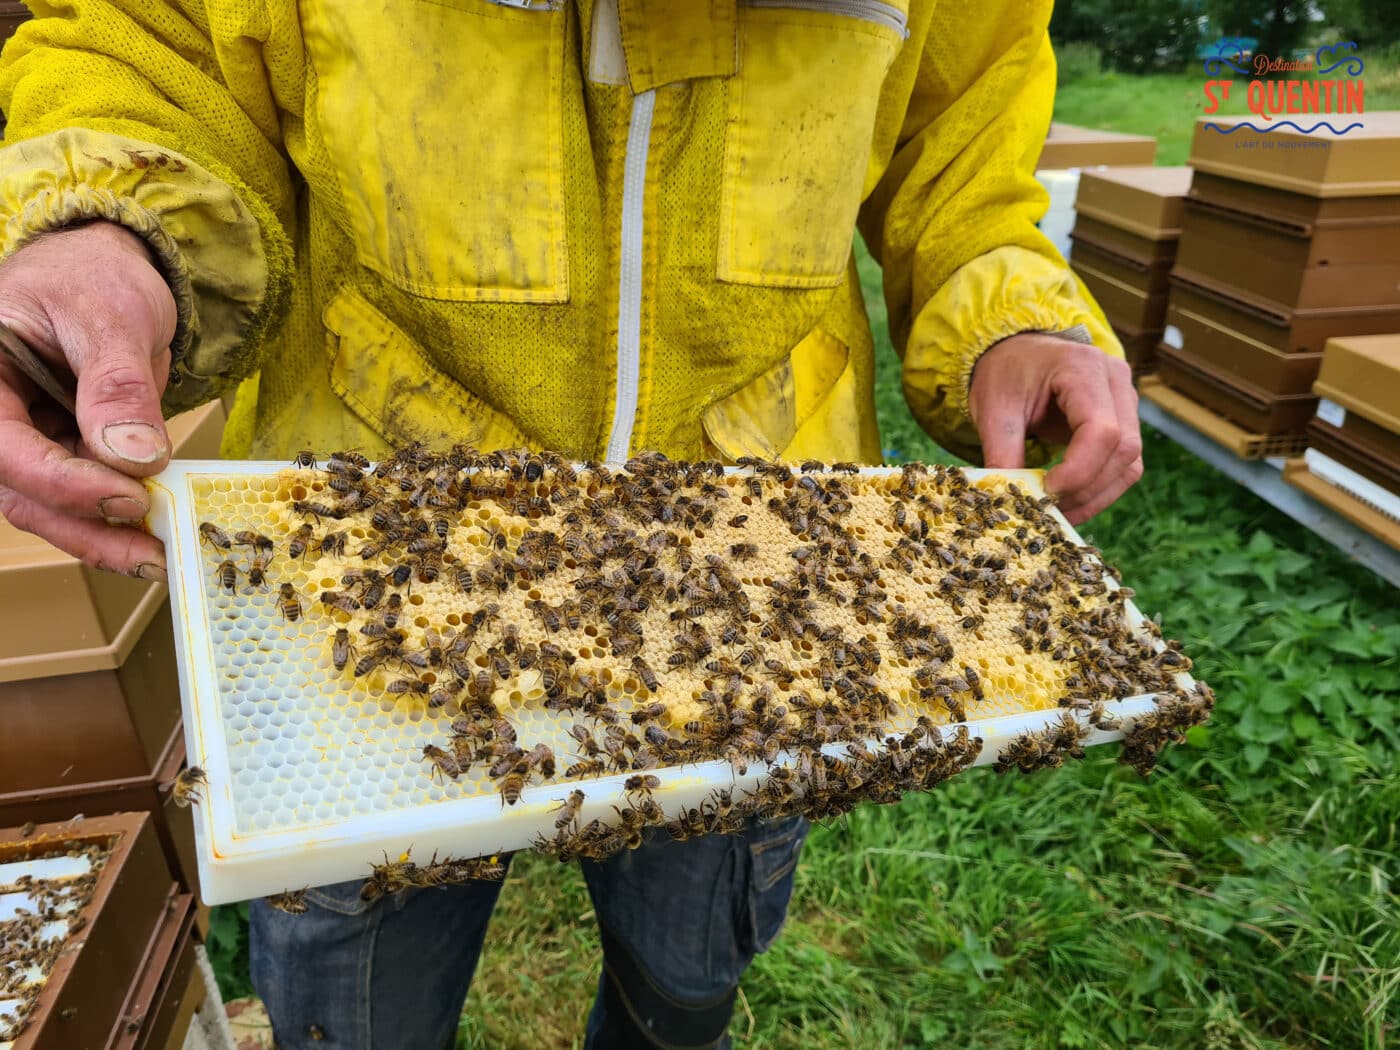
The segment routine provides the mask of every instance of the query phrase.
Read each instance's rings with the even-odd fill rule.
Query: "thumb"
[[[1021,469],[1024,465],[1026,428],[1025,421],[1016,413],[1002,410],[976,422],[983,449],[985,467],[998,469]]]
[[[170,445],[160,406],[160,394],[165,374],[158,383],[156,369],[168,369],[169,350],[154,352],[129,333],[107,333],[88,353],[78,355],[82,363],[77,375],[76,410],[78,426],[85,443],[97,459],[128,475],[145,476],[161,470],[169,459]]]

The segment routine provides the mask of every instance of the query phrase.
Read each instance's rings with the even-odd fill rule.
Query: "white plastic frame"
[[[621,802],[627,773],[576,782],[563,780],[525,787],[518,804],[504,809],[496,795],[438,801],[289,828],[251,833],[237,831],[230,763],[211,641],[214,637],[206,596],[205,561],[200,548],[191,480],[275,475],[292,468],[281,462],[176,461],[146,484],[154,495],[149,527],[165,544],[188,761],[204,769],[208,783],[194,820],[201,890],[205,903],[218,904],[369,876],[371,862],[409,852],[421,863],[433,855],[460,857],[484,856],[528,848],[539,834],[553,834],[554,811],[564,795],[577,787],[587,792],[579,820],[615,817],[611,806]],[[650,770],[663,784],[652,796],[669,815],[697,805],[717,788],[734,788],[737,799],[767,778],[767,767],[757,762],[741,777],[726,760]],[[974,765],[994,764],[1004,747],[1022,733],[1042,729],[1067,712],[1064,708],[963,722],[942,731],[949,736],[963,725],[985,743]],[[993,471],[968,468],[964,472],[971,481],[990,475],[1005,476],[1036,496],[1044,491],[1041,471]],[[1104,705],[1127,726],[1156,704],[1150,693]],[[1091,730],[1084,743],[1094,745],[1121,740],[1124,731]],[[1141,631],[1143,616],[1130,601],[1124,604],[1130,628]],[[1071,542],[1084,542],[1056,509],[1050,510]],[[862,474],[897,475],[898,468],[866,468]],[[1195,683],[1183,673],[1175,681],[1189,690]],[[844,753],[845,743],[827,746],[832,755]],[[1086,712],[1069,712],[1087,726]]]

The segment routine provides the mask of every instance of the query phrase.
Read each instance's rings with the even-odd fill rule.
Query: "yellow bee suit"
[[[647,446],[677,457],[745,455],[879,460],[871,341],[851,252],[856,223],[883,267],[892,335],[903,355],[906,398],[923,427],[950,450],[976,455],[966,396],[976,356],[999,339],[1023,331],[1073,332],[1120,353],[1100,312],[1036,226],[1047,199],[1031,174],[1050,119],[1056,70],[1046,32],[1050,0],[891,0],[594,0],[523,5],[481,0],[51,0],[16,35],[0,60],[0,102],[10,119],[0,163],[1,254],[45,230],[96,217],[123,223],[146,239],[176,294],[180,317],[166,408],[172,412],[242,387],[225,449],[229,454],[280,457],[300,447],[379,449],[403,441],[551,447],[584,458],[619,458]]]

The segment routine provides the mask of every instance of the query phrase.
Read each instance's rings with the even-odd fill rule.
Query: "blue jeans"
[[[741,834],[675,841],[656,831],[641,848],[582,866],[599,924],[605,965],[587,1025],[586,1050],[692,1050],[728,1047],[727,1028],[741,976],[755,955],[771,945],[783,923],[807,826],[801,818],[753,821]],[[440,1050],[451,1047],[500,884],[482,882],[403,893],[366,905],[357,880],[308,891],[309,912],[291,917],[257,900],[250,909],[252,981],[267,1007],[279,1050]]]

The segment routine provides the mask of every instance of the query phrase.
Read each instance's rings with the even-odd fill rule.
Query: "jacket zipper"
[[[746,5],[755,8],[779,8],[814,11],[835,14],[860,19],[882,25],[895,30],[905,38],[909,36],[907,15],[891,4],[876,0],[745,0]]]
[[[655,104],[655,88],[633,96],[624,164],[619,275],[617,366],[614,417],[606,451],[606,461],[621,464],[628,459],[639,398],[640,371],[644,214],[643,210],[649,143]]]

